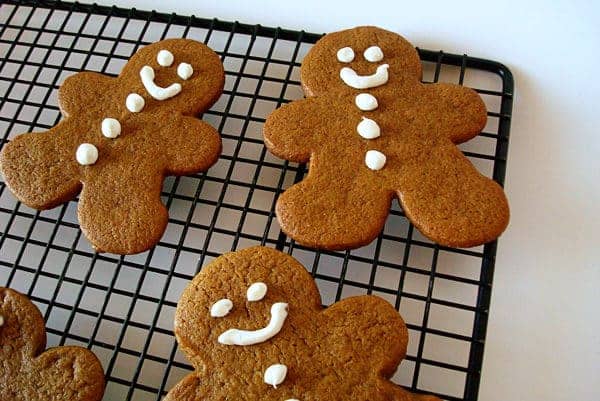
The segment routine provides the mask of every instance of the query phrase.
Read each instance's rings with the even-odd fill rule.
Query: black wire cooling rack
[[[172,334],[174,311],[183,288],[202,266],[223,252],[260,244],[287,251],[302,262],[317,280],[325,305],[351,295],[368,293],[384,297],[401,311],[410,331],[409,353],[393,380],[414,390],[433,393],[449,400],[476,400],[479,386],[496,249],[496,242],[466,250],[441,247],[421,236],[406,219],[396,203],[383,232],[371,245],[348,252],[319,252],[299,246],[281,233],[273,212],[276,196],[305,175],[305,166],[280,160],[267,153],[260,133],[265,117],[282,103],[302,97],[299,81],[300,61],[320,35],[254,25],[78,3],[10,1],[0,5],[0,131],[3,145],[19,133],[50,128],[60,119],[56,96],[58,86],[67,76],[84,69],[116,75],[129,57],[141,46],[168,37],[187,37],[202,41],[219,53],[227,71],[224,96],[202,117],[218,129],[223,139],[223,155],[206,174],[167,179],[162,196],[170,214],[168,229],[156,248],[133,257],[94,253],[78,228],[75,201],[41,213],[18,202],[0,182],[0,284],[24,292],[41,308],[47,323],[49,345],[77,344],[89,347],[101,358],[108,382],[104,400],[158,400],[191,368],[178,349]],[[489,110],[486,130],[461,148],[480,170],[503,185],[512,105],[513,77],[503,65],[491,61],[419,49],[424,66],[424,80],[454,82],[475,88],[483,97]]]

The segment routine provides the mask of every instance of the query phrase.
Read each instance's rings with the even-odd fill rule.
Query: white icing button
[[[97,162],[98,156],[98,149],[92,144],[86,143],[82,143],[84,144],[79,145],[76,151],[76,159],[79,164],[84,165],[92,165]]]
[[[119,136],[121,132],[121,125],[119,121],[113,118],[104,118],[101,125],[101,130],[103,135],[108,138],[115,138]]]
[[[258,301],[262,300],[265,296],[267,292],[267,286],[265,283],[261,282],[257,282],[252,284],[248,287],[247,294],[247,299],[252,302],[254,301]]]
[[[178,76],[184,80],[185,80],[189,79],[193,74],[193,68],[190,64],[186,63],[181,63],[178,65],[177,72]]]
[[[388,64],[384,64],[377,67],[376,72],[370,75],[360,76],[350,67],[345,67],[340,70],[340,77],[345,84],[356,89],[365,89],[377,87],[387,83],[388,79]]]
[[[374,139],[380,136],[380,128],[378,124],[373,120],[362,116],[362,120],[357,126],[357,131],[362,138],[369,139]]]
[[[269,324],[264,328],[252,331],[248,330],[230,329],[222,333],[218,338],[218,343],[226,345],[252,345],[267,341],[279,333],[282,328],[288,313],[287,311],[288,305],[287,303],[274,303],[271,308],[271,318]]]
[[[372,95],[367,93],[361,93],[356,96],[355,101],[356,106],[361,110],[366,111],[370,111],[374,110],[378,107],[378,103],[376,98]]]
[[[1,328],[4,324],[4,318],[1,314],[0,316],[0,326]]]
[[[138,94],[134,93],[132,93],[127,96],[126,101],[126,106],[129,111],[132,112],[136,113],[141,111],[144,107],[145,103],[144,98]]]
[[[382,60],[384,56],[384,55],[380,47],[376,46],[371,46],[364,51],[364,57],[367,61],[372,62],[378,62]]]
[[[222,317],[226,316],[230,312],[233,307],[233,302],[230,300],[226,298],[218,300],[211,307],[210,313],[211,317]]]
[[[140,71],[140,77],[143,84],[146,90],[154,99],[159,100],[165,100],[170,98],[176,95],[180,92],[182,88],[179,83],[174,83],[169,86],[165,88],[156,85],[154,81],[155,75],[154,69],[149,66],[144,66]]]
[[[173,55],[170,51],[166,50],[160,50],[157,55],[157,61],[160,66],[167,67],[171,66],[174,60],[174,56]]]
[[[368,168],[375,171],[379,170],[383,168],[386,162],[386,156],[382,153],[376,150],[368,150],[365,157],[365,162]]]
[[[352,48],[350,47],[345,47],[340,49],[339,49],[337,53],[337,57],[338,61],[346,63],[353,61],[354,57],[354,52]]]
[[[277,388],[277,385],[281,384],[284,380],[287,374],[287,367],[282,364],[276,364],[269,366],[266,370],[264,374],[264,383],[271,385],[275,388]]]

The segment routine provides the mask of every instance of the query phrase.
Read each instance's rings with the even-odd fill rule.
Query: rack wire
[[[281,104],[302,97],[298,72],[302,58],[321,35],[255,25],[129,9],[53,1],[10,1],[0,4],[0,119],[1,146],[20,133],[51,128],[60,118],[55,94],[64,78],[83,69],[115,75],[140,46],[168,37],[187,37],[202,41],[219,53],[227,71],[224,96],[202,117],[221,132],[224,150],[217,164],[206,173],[166,180],[162,195],[170,214],[168,229],[156,248],[138,255],[128,256],[95,253],[78,229],[75,200],[49,211],[35,211],[18,202],[0,181],[0,284],[24,292],[40,307],[46,320],[49,345],[78,344],[92,349],[102,361],[108,383],[104,400],[158,400],[191,369],[178,349],[171,330],[177,301],[187,282],[207,263],[224,252],[260,244],[284,250],[300,260],[315,278],[326,306],[349,295],[376,294],[388,300],[402,313],[410,332],[409,354],[392,380],[415,391],[433,393],[447,400],[476,400],[479,386],[497,242],[470,249],[453,249],[434,244],[414,229],[395,202],[383,232],[371,245],[347,252],[321,252],[299,246],[281,232],[274,215],[275,200],[282,191],[303,178],[307,166],[280,160],[269,154],[262,143],[261,127],[267,115]],[[511,117],[513,84],[511,72],[501,64],[487,60],[419,49],[426,82],[454,82],[475,88],[484,99],[489,110],[487,128],[476,138],[460,147],[480,171],[503,185]]]

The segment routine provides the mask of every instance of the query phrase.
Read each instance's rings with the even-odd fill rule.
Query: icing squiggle
[[[267,341],[279,333],[283,326],[288,314],[288,304],[279,302],[272,305],[271,310],[271,318],[269,324],[264,328],[256,330],[248,330],[230,329],[221,334],[218,338],[218,342],[225,345],[252,345]]]
[[[169,86],[165,88],[156,85],[154,81],[155,77],[155,73],[153,68],[149,66],[143,66],[140,72],[140,77],[143,84],[148,94],[152,96],[155,100],[165,100],[170,98],[180,93],[182,89],[181,84],[177,83],[174,83]]]
[[[377,87],[387,83],[388,79],[388,72],[389,64],[383,64],[378,67],[375,73],[363,76],[359,75],[350,67],[345,67],[340,70],[340,77],[345,84],[355,89],[365,89]]]

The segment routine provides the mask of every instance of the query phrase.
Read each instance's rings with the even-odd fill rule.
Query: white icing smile
[[[387,83],[388,79],[388,72],[389,64],[384,64],[379,66],[374,74],[361,76],[356,73],[351,67],[345,67],[340,70],[340,76],[344,83],[349,86],[356,89],[364,89],[373,88]]]
[[[283,326],[288,314],[288,304],[286,303],[279,302],[272,305],[271,310],[271,318],[269,324],[264,328],[256,330],[250,330],[230,329],[221,334],[218,338],[218,342],[225,345],[252,345],[267,341],[279,333]]]
[[[155,77],[155,73],[153,68],[149,66],[145,66],[141,68],[140,74],[141,80],[146,90],[150,96],[157,100],[165,100],[170,98],[180,93],[182,89],[182,85],[178,83],[174,83],[169,86],[165,88],[156,85],[154,81]]]

